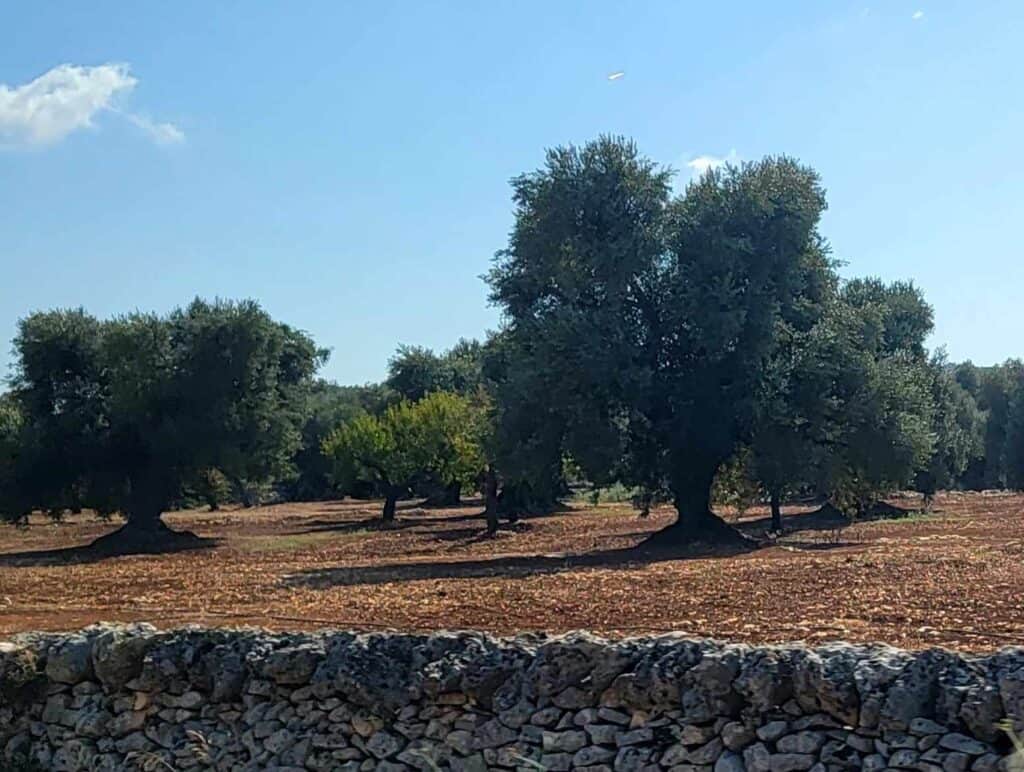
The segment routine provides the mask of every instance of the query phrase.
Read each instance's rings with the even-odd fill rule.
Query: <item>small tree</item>
[[[554,399],[553,380],[557,379],[557,372],[545,370],[530,340],[523,336],[502,332],[491,336],[484,349],[483,370],[487,392],[490,396],[486,403],[489,422],[487,449],[490,471],[485,487],[488,516],[496,518],[498,513],[513,519],[524,513],[551,512],[568,489],[564,473],[566,417],[561,405]]]
[[[862,514],[889,492],[912,485],[917,471],[926,468],[935,448],[933,378],[924,343],[933,326],[933,313],[920,290],[911,283],[898,281],[888,284],[874,278],[852,280],[843,287],[835,315],[838,350],[821,358],[836,360],[842,387],[834,396],[840,408],[832,417],[827,489],[841,509]]]
[[[331,433],[324,442],[324,453],[332,460],[335,480],[341,485],[350,486],[356,482],[369,482],[382,486],[385,496],[382,517],[385,522],[394,521],[397,500],[421,479],[432,475],[446,484],[451,482],[470,483],[478,478],[484,466],[483,456],[476,432],[472,405],[467,398],[444,392],[435,392],[416,402],[405,401],[387,408],[381,416],[361,415]]]
[[[847,403],[844,426],[836,438],[836,451],[831,457],[827,487],[839,508],[851,513],[864,514],[884,495],[912,484],[916,471],[927,465],[934,449],[929,375],[918,364],[895,358],[886,358],[868,365],[864,373],[864,382]]]
[[[826,318],[805,335],[787,331],[777,352],[766,364],[764,370],[765,395],[759,404],[752,438],[743,468],[762,485],[769,501],[771,516],[771,531],[782,532],[781,503],[787,496],[812,483],[821,453],[825,452],[830,433],[829,418],[829,396],[835,381],[822,371],[829,370],[829,364],[822,361],[829,322]]]
[[[17,404],[9,395],[0,395],[0,513],[7,511],[5,504],[9,504],[13,495],[21,448],[23,419]]]
[[[1012,484],[1010,465],[1012,461],[1010,451],[1014,444],[1010,430],[1015,421],[1016,405],[1016,393],[1024,376],[1024,363],[1019,360],[1009,360],[999,365],[973,369],[977,377],[977,405],[985,414],[983,471],[975,485],[980,488],[1004,488]]]
[[[1007,364],[1007,369],[1011,370],[1011,384],[1008,390],[1006,442],[1003,454],[1008,485],[1017,489],[1024,489],[1024,365],[1019,360]]]
[[[19,441],[21,452],[3,511],[9,519],[22,520],[32,509],[42,509],[57,517],[67,509],[85,505],[101,513],[122,512],[129,520],[114,539],[160,548],[173,533],[162,523],[161,514],[203,470],[218,469],[230,479],[266,480],[284,474],[298,445],[302,408],[314,371],[325,356],[306,335],[272,320],[255,302],[196,302],[165,317],[138,313],[101,322],[80,310],[36,313],[21,321],[15,343],[14,398],[23,417]]]
[[[460,339],[454,347],[438,355],[430,349],[418,346],[401,345],[389,362],[389,373],[386,386],[404,400],[416,401],[434,392],[443,391],[474,398],[486,388],[482,369],[483,365],[484,346],[476,340]],[[459,504],[462,492],[462,484],[456,481],[445,485],[436,479],[427,479],[420,482],[421,493],[427,496],[427,503],[432,505],[453,506]]]
[[[934,449],[926,465],[915,476],[915,488],[923,494],[925,507],[929,508],[937,490],[951,488],[959,482],[972,460],[980,457],[983,447],[984,418],[971,394],[958,383],[954,373],[946,363],[944,354],[939,352],[929,364],[931,395],[934,408],[932,426]]]
[[[302,439],[301,444],[293,459],[296,474],[289,484],[289,495],[294,500],[322,500],[338,493],[331,479],[333,462],[322,453],[323,443],[327,436],[338,427],[361,415],[382,413],[394,394],[387,387],[377,384],[361,386],[342,386],[318,379],[314,384],[307,400],[301,432]]]

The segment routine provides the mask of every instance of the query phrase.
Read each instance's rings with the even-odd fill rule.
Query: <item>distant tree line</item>
[[[782,503],[795,496],[813,496],[851,515],[866,515],[893,490],[913,488],[929,499],[940,489],[1024,488],[1024,365],[1016,359],[991,368],[950,362],[924,345],[933,328],[932,309],[914,283],[842,278],[818,225],[827,202],[816,172],[784,156],[710,171],[675,195],[669,171],[642,157],[630,141],[605,137],[586,145],[551,150],[542,168],[512,180],[515,226],[486,278],[503,324],[482,341],[462,340],[445,352],[400,345],[381,384],[341,386],[315,378],[327,355],[308,336],[270,318],[255,302],[195,302],[166,316],[135,314],[101,322],[80,310],[35,313],[20,321],[10,391],[0,399],[0,513],[15,522],[38,510],[55,517],[82,509],[129,516],[120,539],[170,539],[159,515],[184,503],[255,503],[268,497],[309,500],[351,495],[383,498],[383,520],[392,520],[399,500],[414,495],[438,504],[455,503],[467,492],[479,492],[490,531],[504,518],[554,508],[574,483],[627,486],[641,512],[662,501],[676,507],[677,521],[653,539],[667,545],[740,538],[713,510],[713,500],[743,495],[767,502],[780,528]]]

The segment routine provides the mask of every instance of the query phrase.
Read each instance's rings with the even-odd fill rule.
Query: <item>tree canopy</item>
[[[482,371],[483,345],[476,340],[460,339],[455,346],[439,355],[434,353],[431,349],[418,346],[400,345],[396,353],[389,361],[386,385],[403,399],[416,401],[437,390],[463,394],[475,393],[482,385],[484,380]]]
[[[160,516],[167,507],[202,501],[216,508],[228,495],[251,504],[256,489],[291,498],[317,499],[346,494],[385,496],[384,518],[393,519],[398,497],[415,494],[454,504],[463,485],[479,484],[484,489],[489,530],[497,528],[497,514],[552,510],[573,484],[625,485],[639,507],[670,500],[679,516],[655,541],[667,544],[739,538],[712,511],[712,492],[745,500],[755,493],[768,501],[778,528],[785,497],[816,494],[849,513],[865,513],[892,490],[913,486],[928,499],[941,487],[1024,487],[1024,364],[1014,359],[997,366],[953,365],[927,348],[934,313],[914,282],[841,277],[818,227],[827,202],[816,172],[785,156],[713,169],[677,190],[670,170],[646,159],[630,141],[605,136],[592,143],[550,150],[542,167],[512,180],[515,220],[506,248],[498,252],[487,276],[492,300],[502,311],[501,327],[481,340],[462,338],[448,350],[399,345],[383,383],[346,387],[314,378],[326,355],[307,335],[272,319],[254,302],[197,301],[165,315],[135,313],[101,321],[80,309],[33,313],[19,323],[10,393],[0,396],[0,514],[18,523],[36,509],[55,517],[85,508],[128,516],[125,532],[137,539],[167,538]]]
[[[387,408],[380,416],[362,414],[344,424],[326,438],[322,450],[332,460],[334,480],[344,488],[358,482],[369,482],[380,486],[385,496],[382,518],[386,521],[394,520],[397,500],[419,481],[430,475],[445,483],[458,482],[467,484],[476,480],[482,473],[485,463],[480,441],[479,416],[469,398],[446,392],[433,392],[415,402],[404,400]]]
[[[101,321],[80,310],[34,313],[20,322],[15,342],[16,364],[12,397],[21,414],[19,457],[10,463],[16,483],[5,490],[1,509],[8,518],[23,519],[32,509],[42,509],[57,517],[67,510],[86,506],[102,513],[123,512],[129,519],[127,531],[140,541],[161,536],[161,513],[197,475],[216,468],[229,477],[257,479],[284,475],[299,444],[303,407],[315,370],[325,356],[306,335],[271,319],[255,302],[196,301],[165,316],[138,313]]]
[[[359,416],[367,414],[378,415],[393,401],[393,392],[384,385],[344,386],[318,379],[311,387],[304,410],[304,419],[301,430],[301,444],[294,457],[295,476],[288,484],[290,497],[299,500],[316,500],[328,498],[339,493],[331,478],[331,461],[322,452],[323,442],[332,431]]]
[[[819,318],[835,280],[817,224],[826,203],[815,173],[785,157],[711,171],[673,199],[668,171],[641,157],[632,143],[604,137],[581,148],[571,147],[549,151],[545,168],[513,180],[516,220],[508,248],[500,253],[489,276],[494,299],[507,314],[508,332],[522,352],[547,374],[547,397],[565,418],[565,447],[589,476],[670,491],[680,517],[669,538],[679,540],[731,533],[710,510],[710,487],[717,470],[751,434],[763,391],[761,370],[779,347],[784,328],[809,329]]]

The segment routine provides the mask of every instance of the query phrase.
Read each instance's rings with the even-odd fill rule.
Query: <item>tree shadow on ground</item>
[[[852,519],[840,510],[828,503],[811,512],[783,515],[783,526],[785,534],[792,534],[807,531],[831,531],[857,523],[890,520],[897,520],[919,514],[920,510],[916,508],[910,509],[895,506],[886,502],[876,502],[867,513]],[[742,520],[735,525],[748,534],[759,536],[768,532],[771,528],[771,516],[765,516],[754,519]]]
[[[640,545],[635,547],[582,553],[558,553],[539,555],[508,555],[476,560],[434,561],[312,569],[283,577],[281,581],[284,586],[318,588],[369,585],[436,579],[522,578],[590,568],[611,569],[626,569],[664,561],[700,558],[726,558],[760,549],[761,544],[752,542],[745,546],[733,545],[726,547],[716,545],[692,544],[685,548],[661,549]]]
[[[414,506],[398,510],[395,521],[386,524],[379,515],[365,519],[352,521],[342,521],[323,519],[312,520],[304,524],[305,526],[294,533],[345,532],[364,530],[401,530],[422,525],[426,526],[467,522],[475,522],[485,523],[485,515],[482,509],[449,516],[430,514],[419,514],[424,511]],[[553,511],[551,512],[519,515],[515,521],[509,521],[504,515],[500,516],[502,528],[516,530],[516,526],[534,520],[558,516],[565,511]],[[438,532],[437,536],[443,539],[443,533]]]
[[[152,555],[157,556],[189,551],[213,549],[221,543],[221,539],[205,538],[190,534],[191,538],[172,539],[160,544],[141,544],[128,542],[120,543],[114,539],[101,538],[88,544],[55,549],[28,551],[0,554],[0,567],[39,567],[94,563],[111,558],[127,556]]]

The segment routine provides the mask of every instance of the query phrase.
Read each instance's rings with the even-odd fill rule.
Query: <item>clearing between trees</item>
[[[290,504],[223,512],[182,511],[166,516],[171,527],[195,531],[207,546],[165,554],[98,558],[78,548],[120,525],[79,515],[57,525],[35,516],[27,529],[0,528],[0,633],[77,628],[99,620],[145,620],[167,628],[188,623],[265,626],[274,629],[344,628],[422,630],[469,627],[503,633],[527,630],[564,631],[580,627],[615,636],[673,630],[740,641],[879,641],[910,648],[942,646],[978,652],[1024,641],[1024,495],[996,493],[940,493],[931,514],[864,522],[842,529],[837,521],[801,507],[784,508],[787,534],[773,547],[687,559],[643,559],[630,549],[673,519],[673,509],[662,507],[643,520],[626,504],[572,505],[565,511],[504,526],[495,537],[482,537],[481,503],[433,509],[402,503],[394,526],[381,527],[378,502],[354,501]],[[748,510],[738,522],[743,531],[759,537],[770,524],[767,507]],[[891,501],[897,507],[915,509],[917,498]]]

